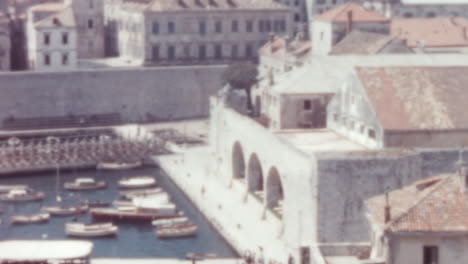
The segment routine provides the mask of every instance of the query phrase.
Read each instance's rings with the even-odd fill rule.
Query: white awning
[[[92,242],[86,241],[62,240],[10,240],[0,242],[0,261],[22,261],[59,260],[68,259],[87,258],[91,253],[93,246]]]

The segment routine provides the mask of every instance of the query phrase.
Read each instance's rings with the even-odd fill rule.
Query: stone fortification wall
[[[77,115],[88,115],[104,113],[120,113],[123,121],[128,122],[140,122],[209,116],[209,97],[222,87],[221,73],[226,66],[211,66],[201,67],[190,67],[150,68],[78,71],[70,72],[38,73],[0,73],[0,122],[11,116],[18,118]]]
[[[412,151],[396,150],[391,150],[379,152],[361,152],[333,154],[331,153],[318,155],[318,166],[317,170],[318,180],[318,212],[317,231],[319,229],[318,240],[324,243],[369,241],[368,226],[364,201],[369,198],[401,187],[412,183],[416,180],[454,171],[454,162],[459,158],[459,149],[425,149]],[[468,154],[465,150],[463,154],[464,161],[468,160]]]

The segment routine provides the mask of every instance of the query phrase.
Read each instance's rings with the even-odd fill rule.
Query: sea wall
[[[183,66],[177,67],[116,69],[91,70],[42,73],[36,72],[0,73],[0,122],[10,117],[19,118],[58,116],[79,115],[89,115],[107,113],[120,113],[123,122],[139,122],[204,117],[208,116],[209,110],[209,97],[222,87],[221,76],[225,66]]]

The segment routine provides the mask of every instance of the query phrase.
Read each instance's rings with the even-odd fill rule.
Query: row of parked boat
[[[26,215],[17,215],[10,218],[12,224],[27,224],[47,222],[51,216],[75,216],[84,214],[88,212],[97,223],[90,223],[70,222],[65,224],[65,231],[67,235],[72,236],[92,237],[116,235],[119,227],[112,223],[120,220],[133,221],[151,221],[156,228],[155,233],[160,238],[176,238],[196,235],[198,228],[182,212],[178,211],[175,204],[171,202],[170,196],[161,188],[156,187],[156,180],[151,176],[126,177],[118,181],[118,186],[123,189],[119,193],[120,198],[114,201],[110,208],[111,203],[100,201],[84,201],[74,206],[64,206],[60,204],[52,206],[43,206],[38,214]],[[0,186],[0,201],[9,202],[20,202],[40,200],[44,198],[44,193],[22,185]],[[64,188],[71,191],[80,191],[100,189],[108,187],[105,181],[97,181],[92,178],[78,178],[74,181],[65,183]]]

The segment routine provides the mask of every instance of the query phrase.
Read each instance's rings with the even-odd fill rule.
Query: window
[[[152,27],[152,33],[155,35],[159,34],[159,23],[157,22],[153,22]]]
[[[335,5],[337,4],[337,0],[332,0],[332,4]]]
[[[175,57],[175,47],[171,45],[169,46],[168,47],[168,58],[169,60],[173,60]]]
[[[299,22],[300,20],[300,14],[299,13],[295,13],[294,16],[294,20],[295,22]]]
[[[231,26],[231,31],[234,32],[238,32],[238,22],[237,20],[233,20]]]
[[[428,12],[426,16],[429,18],[432,18],[436,16],[437,15],[433,12]]]
[[[91,29],[93,28],[94,24],[92,19],[88,19],[88,28]]]
[[[246,44],[245,56],[248,58],[253,56],[253,49],[252,44],[248,43],[250,44]]]
[[[69,44],[68,43],[68,33],[62,33],[62,43],[65,45]]]
[[[49,45],[50,43],[50,34],[48,33],[44,33],[44,43],[45,45]]]
[[[69,59],[69,57],[67,53],[63,53],[65,54],[62,54],[62,65],[68,65]]]
[[[218,33],[222,33],[222,21],[216,21],[215,24],[215,32]]]
[[[359,131],[361,134],[364,134],[365,128],[365,126],[363,125],[361,125]]]
[[[175,32],[175,23],[171,21],[172,22],[168,22],[168,33],[170,34],[174,34]]]
[[[438,264],[438,247],[436,246],[424,246],[423,251],[423,264]]]
[[[324,32],[320,32],[320,40],[323,40],[324,38]]]
[[[375,130],[374,129],[370,129],[369,128],[368,133],[369,138],[375,139],[376,137]]]
[[[317,0],[317,4],[325,4],[325,1],[327,0]]]
[[[222,58],[222,46],[220,44],[216,44],[215,47],[215,58],[218,59]]]
[[[44,54],[44,65],[50,65],[51,63],[51,59],[49,54]]]
[[[184,54],[185,58],[190,58],[190,45],[185,45],[184,48]]]
[[[266,32],[271,32],[272,28],[271,27],[271,21],[267,20],[264,22],[264,27]]]
[[[200,35],[204,35],[206,32],[206,25],[205,21],[200,21],[199,24],[199,31]]]
[[[199,59],[205,59],[206,57],[206,46],[204,45],[200,45],[199,48]]]
[[[311,110],[312,108],[311,100],[304,100],[303,103],[303,109],[306,110]]]
[[[94,8],[94,0],[89,0],[89,8],[92,9]]]
[[[413,14],[410,12],[406,12],[402,15],[406,18],[410,18],[413,17]]]
[[[152,60],[155,61],[159,60],[160,54],[159,50],[159,46],[157,45],[153,45],[152,48]]]
[[[92,40],[91,39],[88,43],[88,51],[92,51],[94,46],[94,44]]]
[[[286,32],[286,21],[284,20],[280,20],[280,31],[282,32]]]
[[[264,32],[264,21],[262,20],[260,20],[258,24],[258,31],[260,32]]]
[[[247,20],[246,23],[246,32],[251,33],[253,30],[253,21],[249,20]]]
[[[231,57],[233,58],[237,58],[238,56],[238,45],[234,45],[236,44],[232,45],[231,50]]]

